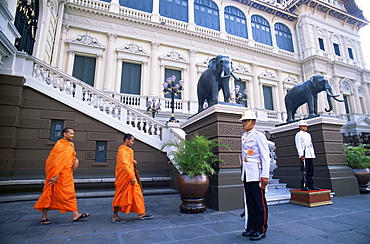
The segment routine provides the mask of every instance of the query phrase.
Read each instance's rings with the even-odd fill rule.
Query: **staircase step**
[[[265,195],[266,197],[267,205],[273,205],[289,203],[291,197],[290,192],[289,190],[294,188],[283,188],[279,189],[275,189],[271,191],[270,192],[269,188]]]
[[[281,189],[286,188],[287,184],[285,183],[279,183],[277,184],[268,184],[268,188],[269,190],[272,189],[270,190],[275,189]]]
[[[41,194],[41,192],[37,193],[32,192],[34,193],[30,193],[8,194],[2,194],[0,198],[0,203],[10,202],[27,201],[37,201]],[[90,191],[76,192],[76,197],[79,198],[84,198],[105,197],[113,197],[116,191],[112,190],[103,190],[101,191]],[[160,195],[171,194],[175,194],[179,193],[175,190],[170,188],[155,188],[151,189],[144,189],[144,193],[143,191],[144,196],[147,195]]]
[[[43,184],[45,180],[43,179],[34,179],[32,180],[16,180],[0,181],[0,186],[23,185],[39,185]],[[115,178],[95,178],[93,179],[74,179],[75,184],[84,183],[113,183],[115,182]],[[166,181],[170,181],[172,177],[142,177],[140,178],[142,182],[149,182]]]

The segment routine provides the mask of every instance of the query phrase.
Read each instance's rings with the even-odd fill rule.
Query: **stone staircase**
[[[270,176],[268,185],[266,193],[266,196],[267,204],[270,205],[282,204],[289,203],[291,198],[289,190],[294,188],[286,188],[287,184],[285,183],[280,183],[280,179],[274,179]]]
[[[33,180],[22,180],[0,181],[1,192],[0,197],[0,203],[5,202],[26,201],[37,200],[40,195],[44,179],[35,179]],[[99,179],[93,178],[95,179],[75,179],[76,191],[77,198],[109,197],[114,197],[114,178],[103,178]],[[170,185],[171,177],[165,177],[159,176],[157,177],[140,177],[144,187],[144,195],[154,195],[177,194],[177,191],[171,188]],[[285,183],[280,183],[278,179],[274,179],[270,176],[266,198],[268,205],[284,204],[290,202],[290,194],[289,190],[293,188],[287,188]],[[21,188],[30,188],[30,192],[21,192],[14,190]],[[39,188],[36,192],[35,189]]]

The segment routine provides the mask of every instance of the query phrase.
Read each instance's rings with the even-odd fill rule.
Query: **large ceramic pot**
[[[354,173],[357,178],[358,183],[359,187],[360,193],[365,194],[366,194],[370,193],[370,189],[368,188],[368,184],[370,180],[370,169],[368,168],[364,169],[353,169]]]
[[[187,175],[177,175],[175,180],[177,189],[181,197],[182,203],[180,206],[180,211],[186,213],[200,213],[205,211],[206,207],[204,203],[204,197],[209,187],[209,177],[206,175],[195,175],[194,177],[190,177]]]

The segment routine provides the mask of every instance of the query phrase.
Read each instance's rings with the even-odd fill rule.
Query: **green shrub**
[[[352,146],[346,145],[345,148],[345,153],[346,159],[348,166],[352,168],[353,169],[364,169],[370,167],[370,157],[365,154],[370,151],[369,149],[365,148],[365,144],[361,144],[358,146]]]
[[[169,152],[169,156],[173,157],[173,161],[177,164],[178,170],[184,175],[189,175],[191,178],[195,175],[211,175],[215,173],[214,167],[212,167],[214,163],[218,162],[222,162],[216,154],[211,150],[215,147],[219,146],[223,146],[229,148],[226,144],[219,144],[216,139],[212,140],[207,139],[206,137],[195,134],[195,136],[189,140],[182,139],[177,142],[167,142],[162,145],[162,150],[167,147],[173,147],[171,152]]]

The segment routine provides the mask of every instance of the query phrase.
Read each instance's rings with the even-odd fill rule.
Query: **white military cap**
[[[303,120],[301,120],[298,122],[298,126],[308,126],[307,121]]]
[[[248,110],[244,112],[243,111],[242,117],[238,120],[241,121],[251,119],[252,119],[256,120],[257,118],[255,112],[251,111],[252,110]]]

